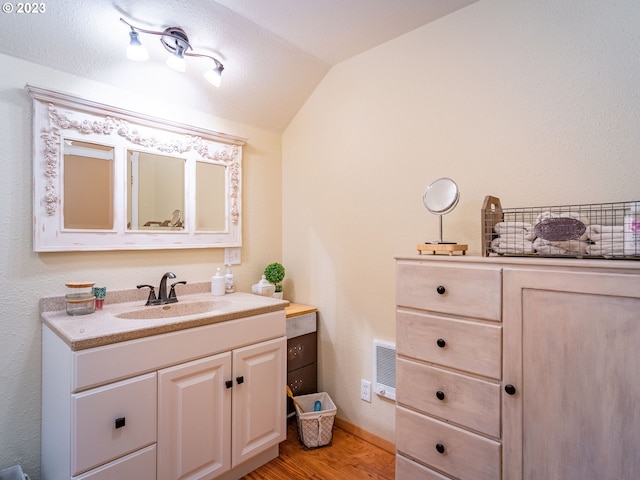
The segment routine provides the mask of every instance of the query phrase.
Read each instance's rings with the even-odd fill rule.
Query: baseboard
[[[336,417],[335,421],[335,425],[351,434],[388,452],[395,455],[396,451],[395,443],[388,441],[344,420]]]

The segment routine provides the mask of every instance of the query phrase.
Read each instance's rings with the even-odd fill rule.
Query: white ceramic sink
[[[181,302],[164,305],[142,307],[115,315],[117,318],[126,319],[154,319],[180,317],[192,315],[203,314],[208,312],[212,312],[225,306],[228,302],[216,300],[201,301],[182,303]]]

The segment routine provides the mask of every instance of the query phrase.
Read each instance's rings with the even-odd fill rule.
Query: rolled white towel
[[[605,241],[610,242],[624,242],[624,226],[613,226],[589,225],[586,230],[587,237],[595,242]]]
[[[615,225],[611,226],[607,225],[599,225],[595,224],[589,226],[587,229],[595,233],[624,233],[624,227],[620,225]]]
[[[492,240],[491,245],[492,250],[496,253],[503,254],[530,254],[534,253],[533,242],[525,238],[524,235],[506,235],[498,237]]]
[[[587,247],[587,254],[594,255],[603,256],[624,255],[624,242],[600,242],[594,244]]]
[[[556,241],[548,241],[538,237],[534,242],[534,249],[539,253],[555,254],[578,255],[582,255],[587,252],[587,248],[590,244],[588,242],[580,240]]]
[[[535,239],[534,226],[531,224],[526,222],[512,221],[507,221],[503,222],[498,222],[494,227],[494,231],[500,235],[513,235],[522,234],[526,239],[531,241]]]
[[[567,252],[567,250],[563,248],[551,245],[546,241],[540,238],[538,238],[533,242],[533,246],[536,253],[543,255],[565,255]]]

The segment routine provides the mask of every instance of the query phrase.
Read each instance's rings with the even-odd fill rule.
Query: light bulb
[[[220,70],[216,68],[217,69],[211,69],[206,71],[204,74],[205,79],[210,82],[210,83],[216,87],[220,87],[221,83],[221,72]]]
[[[138,37],[138,33],[134,31],[130,31],[130,42],[127,48],[127,56],[130,60],[139,61],[144,61],[148,60],[149,56],[147,51],[142,45]]]
[[[166,62],[169,67],[177,71],[182,72],[186,72],[186,63],[183,54],[183,50],[180,46],[176,51],[176,53],[169,56]]]

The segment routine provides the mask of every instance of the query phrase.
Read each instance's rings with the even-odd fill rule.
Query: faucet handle
[[[184,285],[188,282],[184,281],[179,281],[172,284],[171,285],[170,292],[167,299],[167,303],[173,303],[178,302],[178,301],[175,290],[176,285],[180,284]]]
[[[138,289],[146,287],[150,289],[149,295],[147,301],[145,305],[151,305],[156,301],[155,288],[151,285],[146,284],[137,285]]]

